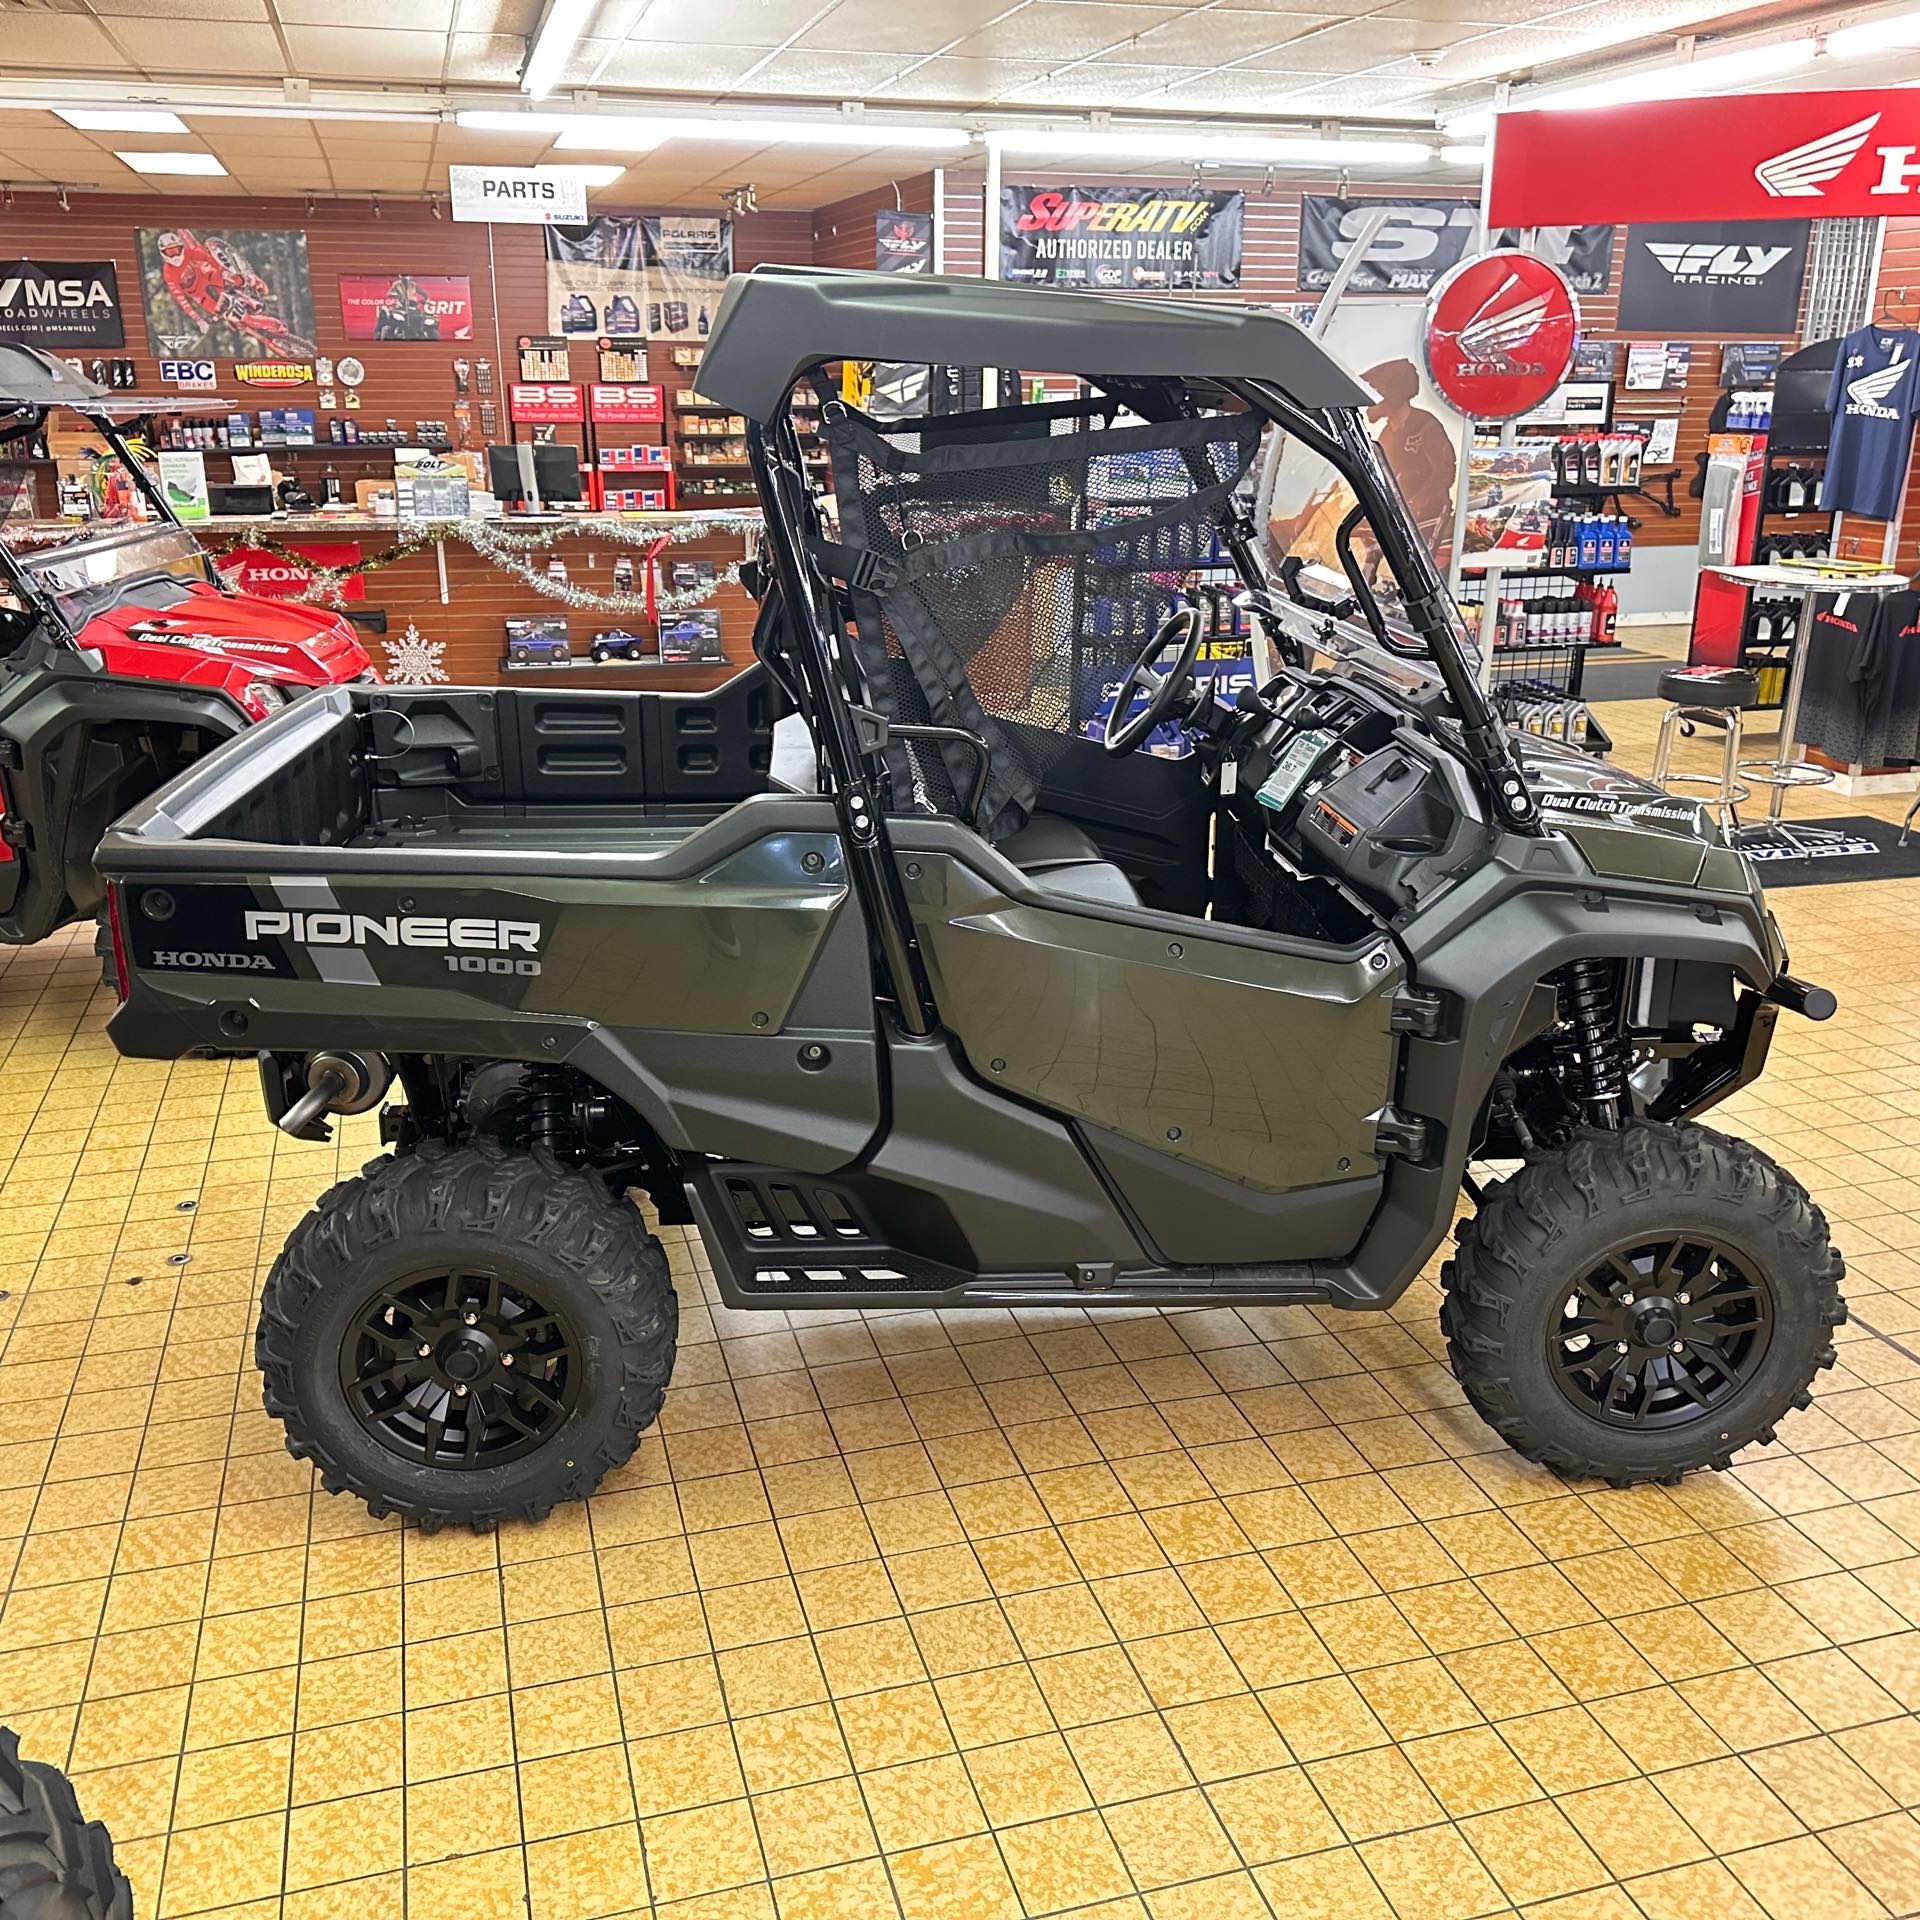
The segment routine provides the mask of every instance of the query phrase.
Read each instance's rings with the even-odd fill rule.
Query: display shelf
[[[597,661],[586,655],[561,662],[511,662],[503,659],[499,664],[502,671],[510,674],[561,673],[583,670],[598,672],[624,669],[638,671],[666,669],[681,671],[691,667],[722,667],[734,664],[730,656],[723,655],[713,660],[666,660],[650,657],[638,660],[619,658]]]

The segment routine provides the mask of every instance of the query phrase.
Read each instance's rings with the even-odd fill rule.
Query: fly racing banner
[[[1425,293],[1469,252],[1481,218],[1477,206],[1461,200],[1396,196],[1364,198],[1308,195],[1302,199],[1297,283],[1302,291],[1325,292],[1376,214],[1385,216],[1347,288],[1358,293]],[[1608,224],[1569,228],[1541,228],[1532,238],[1516,229],[1495,230],[1491,243],[1498,247],[1523,247],[1558,266],[1576,294],[1602,293],[1608,286],[1615,229]]]
[[[930,212],[903,211],[883,208],[875,214],[875,266],[878,271],[897,273],[926,273],[931,271],[933,258],[934,218]]]
[[[55,350],[123,347],[125,337],[115,265],[109,260],[53,261],[18,258],[0,262],[0,340]]]
[[[1245,197],[1238,191],[1124,186],[1054,187],[1014,185],[1002,187],[1000,207],[1001,278],[1031,284],[1133,291],[1238,287],[1241,279]]]
[[[1710,335],[1791,333],[1796,328],[1808,253],[1810,221],[1739,221],[1634,224],[1629,230],[1617,325],[1619,331]]]

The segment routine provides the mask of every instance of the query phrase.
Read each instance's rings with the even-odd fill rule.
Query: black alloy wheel
[[[458,1469],[495,1468],[541,1445],[567,1416],[579,1396],[581,1369],[577,1337],[563,1314],[543,1303],[523,1276],[507,1282],[496,1270],[460,1269],[407,1276],[382,1288],[364,1307],[340,1351],[341,1383],[359,1423],[391,1452],[422,1465]]]
[[[1645,1430],[1666,1429],[1718,1418],[1723,1406],[1752,1378],[1766,1355],[1774,1327],[1773,1297],[1760,1268],[1715,1237],[1684,1234],[1621,1244],[1574,1281],[1557,1324],[1548,1327],[1549,1361],[1559,1388],[1580,1410],[1608,1425]]]

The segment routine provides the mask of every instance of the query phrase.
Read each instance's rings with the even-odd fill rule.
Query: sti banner
[[[1489,212],[1494,222],[1520,226],[1603,218],[1637,223],[1904,215],[1920,207],[1920,89],[1733,95],[1642,103],[1604,109],[1505,113],[1496,121]]]
[[[1000,226],[1001,277],[1012,282],[1119,290],[1232,288],[1240,282],[1244,221],[1244,195],[1234,191],[1113,186],[1079,187],[1004,186],[1001,191]]]
[[[1396,196],[1352,198],[1306,194],[1302,199],[1298,283],[1302,291],[1325,292],[1374,214],[1384,211],[1387,217],[1347,286],[1354,293],[1425,293],[1466,256],[1479,226],[1479,207],[1461,200]],[[1607,291],[1615,229],[1610,225],[1546,228],[1530,238],[1516,229],[1494,232],[1491,245],[1505,249],[1525,249],[1557,266],[1575,293],[1592,294]]]

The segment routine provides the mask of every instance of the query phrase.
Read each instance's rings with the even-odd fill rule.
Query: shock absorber
[[[1615,999],[1615,969],[1612,963],[1597,958],[1570,962],[1557,976],[1559,1014],[1566,1035],[1561,1054],[1575,1092],[1592,1124],[1612,1131],[1622,1124],[1628,1062],[1627,1048],[1620,1031]]]
[[[524,1075],[526,1129],[529,1147],[544,1148],[562,1160],[572,1159],[576,1146],[573,1098],[566,1071],[557,1067],[531,1066]]]

